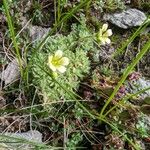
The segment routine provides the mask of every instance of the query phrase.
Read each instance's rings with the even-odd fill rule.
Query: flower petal
[[[57,69],[60,73],[64,73],[66,70],[67,69],[63,66],[59,66],[61,67],[57,67]]]
[[[50,55],[48,57],[48,63],[49,65],[52,61],[53,57],[54,56]]]
[[[111,29],[109,29],[106,31],[108,36],[111,36],[113,34]]]
[[[101,44],[104,45],[105,45],[106,41],[105,38],[101,38]]]
[[[112,35],[112,33],[111,29],[107,30],[103,35],[103,37],[107,38],[108,37]]]
[[[106,38],[105,41],[108,45],[109,44],[111,43],[111,40],[108,38]]]
[[[63,53],[61,50],[57,50],[55,53],[54,57],[56,57],[53,59],[60,59],[62,57]]]
[[[67,66],[69,63],[69,59],[66,57],[62,57],[60,61],[61,65]]]
[[[56,71],[56,67],[52,64],[48,64],[50,69],[55,72]]]
[[[102,32],[105,32],[107,30],[108,26],[108,24],[103,24],[102,28]]]

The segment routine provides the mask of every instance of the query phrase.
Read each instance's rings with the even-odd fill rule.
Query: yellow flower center
[[[58,71],[61,73],[64,73],[66,71],[66,67],[69,63],[69,59],[66,57],[62,57],[62,51],[58,50],[59,51],[56,51],[54,55],[50,55],[48,58],[48,64],[51,70],[55,72]]]
[[[61,58],[59,58],[53,57],[52,60],[52,64],[55,66],[61,66],[62,64]]]

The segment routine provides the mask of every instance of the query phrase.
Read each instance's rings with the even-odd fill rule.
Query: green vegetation
[[[0,120],[1,128],[1,132],[25,132],[29,130],[39,130],[42,134],[42,141],[38,142],[31,140],[0,134],[1,147],[7,149],[11,148],[15,150],[23,143],[27,145],[32,149],[46,150],[49,149],[64,149],[68,150],[85,149],[103,149],[107,150],[116,149],[129,149],[142,150],[149,140],[150,136],[149,101],[149,97],[145,98],[142,94],[149,91],[150,87],[146,87],[135,92],[131,92],[132,86],[132,82],[136,82],[143,74],[143,70],[146,66],[142,67],[142,62],[145,57],[149,57],[150,41],[149,33],[143,33],[150,23],[149,17],[139,28],[124,30],[118,28],[101,19],[99,20],[104,13],[111,13],[123,10],[127,7],[123,0],[84,0],[80,1],[76,0],[72,1],[66,0],[32,0],[28,2],[13,0],[11,1],[3,0],[1,7],[0,17],[5,15],[5,24],[3,24],[7,36],[0,38],[0,44],[3,44],[0,57],[0,75],[1,79],[0,100],[1,115]],[[3,81],[4,71],[13,59],[17,59],[19,76],[7,85],[3,82],[8,79],[11,74],[16,74],[11,70],[15,70],[15,66],[12,67],[8,77]],[[146,7],[150,4],[144,1],[140,7]],[[99,17],[92,16],[91,14],[99,14]],[[26,22],[22,27],[21,19]],[[40,34],[40,39],[33,36]],[[141,103],[142,95],[144,99]],[[21,8],[23,12],[19,12]],[[127,55],[130,51],[130,56]]]

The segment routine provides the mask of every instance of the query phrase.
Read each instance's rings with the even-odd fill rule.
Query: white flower
[[[49,55],[48,58],[48,65],[50,69],[54,72],[58,72],[57,71],[61,73],[64,73],[66,71],[66,67],[69,63],[69,59],[66,57],[61,57],[63,56],[63,52],[61,50],[57,50],[54,55]]]
[[[109,36],[113,35],[112,34],[112,30],[110,29],[108,29],[108,24],[103,24],[102,28],[100,29],[97,35],[97,40],[103,44],[107,44],[105,43],[110,44],[111,43],[111,39],[110,41]]]

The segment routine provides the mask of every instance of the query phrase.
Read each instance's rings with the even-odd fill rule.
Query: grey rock
[[[133,27],[140,26],[147,18],[145,14],[139,10],[135,9],[127,9],[129,10],[125,10],[121,12],[112,14],[105,14],[103,17],[104,20],[107,21],[108,21],[117,26],[121,28],[126,29]]]
[[[131,83],[128,85],[130,85],[127,89],[129,93],[135,93],[139,91],[150,87],[150,80],[147,80],[143,77],[140,78],[132,83],[128,82]],[[145,98],[146,98],[150,97],[150,90],[148,90],[142,93],[143,94],[138,95],[141,102],[143,102]]]
[[[30,39],[31,37],[32,42],[40,40],[44,38],[48,33],[50,29],[51,28],[46,28],[39,26],[33,25],[30,23],[31,22],[27,20],[27,18],[22,16],[21,19],[21,26],[24,27],[29,34]]]
[[[4,134],[12,137],[27,139],[26,140],[37,142],[42,142],[42,135],[39,131],[35,130],[29,130],[31,131],[20,133],[8,133],[8,132]]]
[[[139,90],[146,88],[149,88],[150,86],[150,80],[147,80],[143,78],[139,78],[136,83],[138,91]],[[144,97],[150,97],[150,90],[149,90],[147,91],[146,91],[142,94],[144,94]]]
[[[4,137],[3,136],[3,141],[4,141],[6,142],[2,143],[2,146],[6,148],[8,148],[8,147],[12,150],[16,150],[16,148],[17,146],[17,149],[28,150],[33,149],[34,147],[33,145],[29,145],[29,144],[23,142],[21,143],[19,142],[21,141],[17,142],[18,140],[16,139],[25,139],[29,141],[38,143],[38,144],[42,143],[42,135],[39,131],[35,130],[30,130],[30,131],[22,133],[10,133],[8,132],[4,133],[5,136],[14,137],[14,139],[9,139],[8,137],[6,141]]]
[[[30,36],[32,40],[33,41],[40,40],[46,36],[50,29],[51,28],[45,28],[38,26],[34,26],[30,25],[29,29],[28,27]]]
[[[31,43],[32,42],[40,40],[45,37],[45,35],[49,32],[50,28],[47,28],[40,26],[40,23],[39,24],[39,26],[33,25],[31,22],[31,18],[29,21],[28,18],[23,15],[29,12],[28,11],[32,9],[32,0],[23,0],[19,3],[19,7],[18,8],[20,12],[19,15],[20,15],[19,20],[20,20],[19,23],[22,27],[23,31],[24,29],[27,34],[28,32],[31,39]]]
[[[1,72],[3,73],[0,74],[1,81],[2,79],[5,83],[5,85],[6,85],[18,79],[19,79],[20,74],[20,70],[19,65],[17,61],[17,59],[13,59],[12,62],[10,62],[5,70]]]

